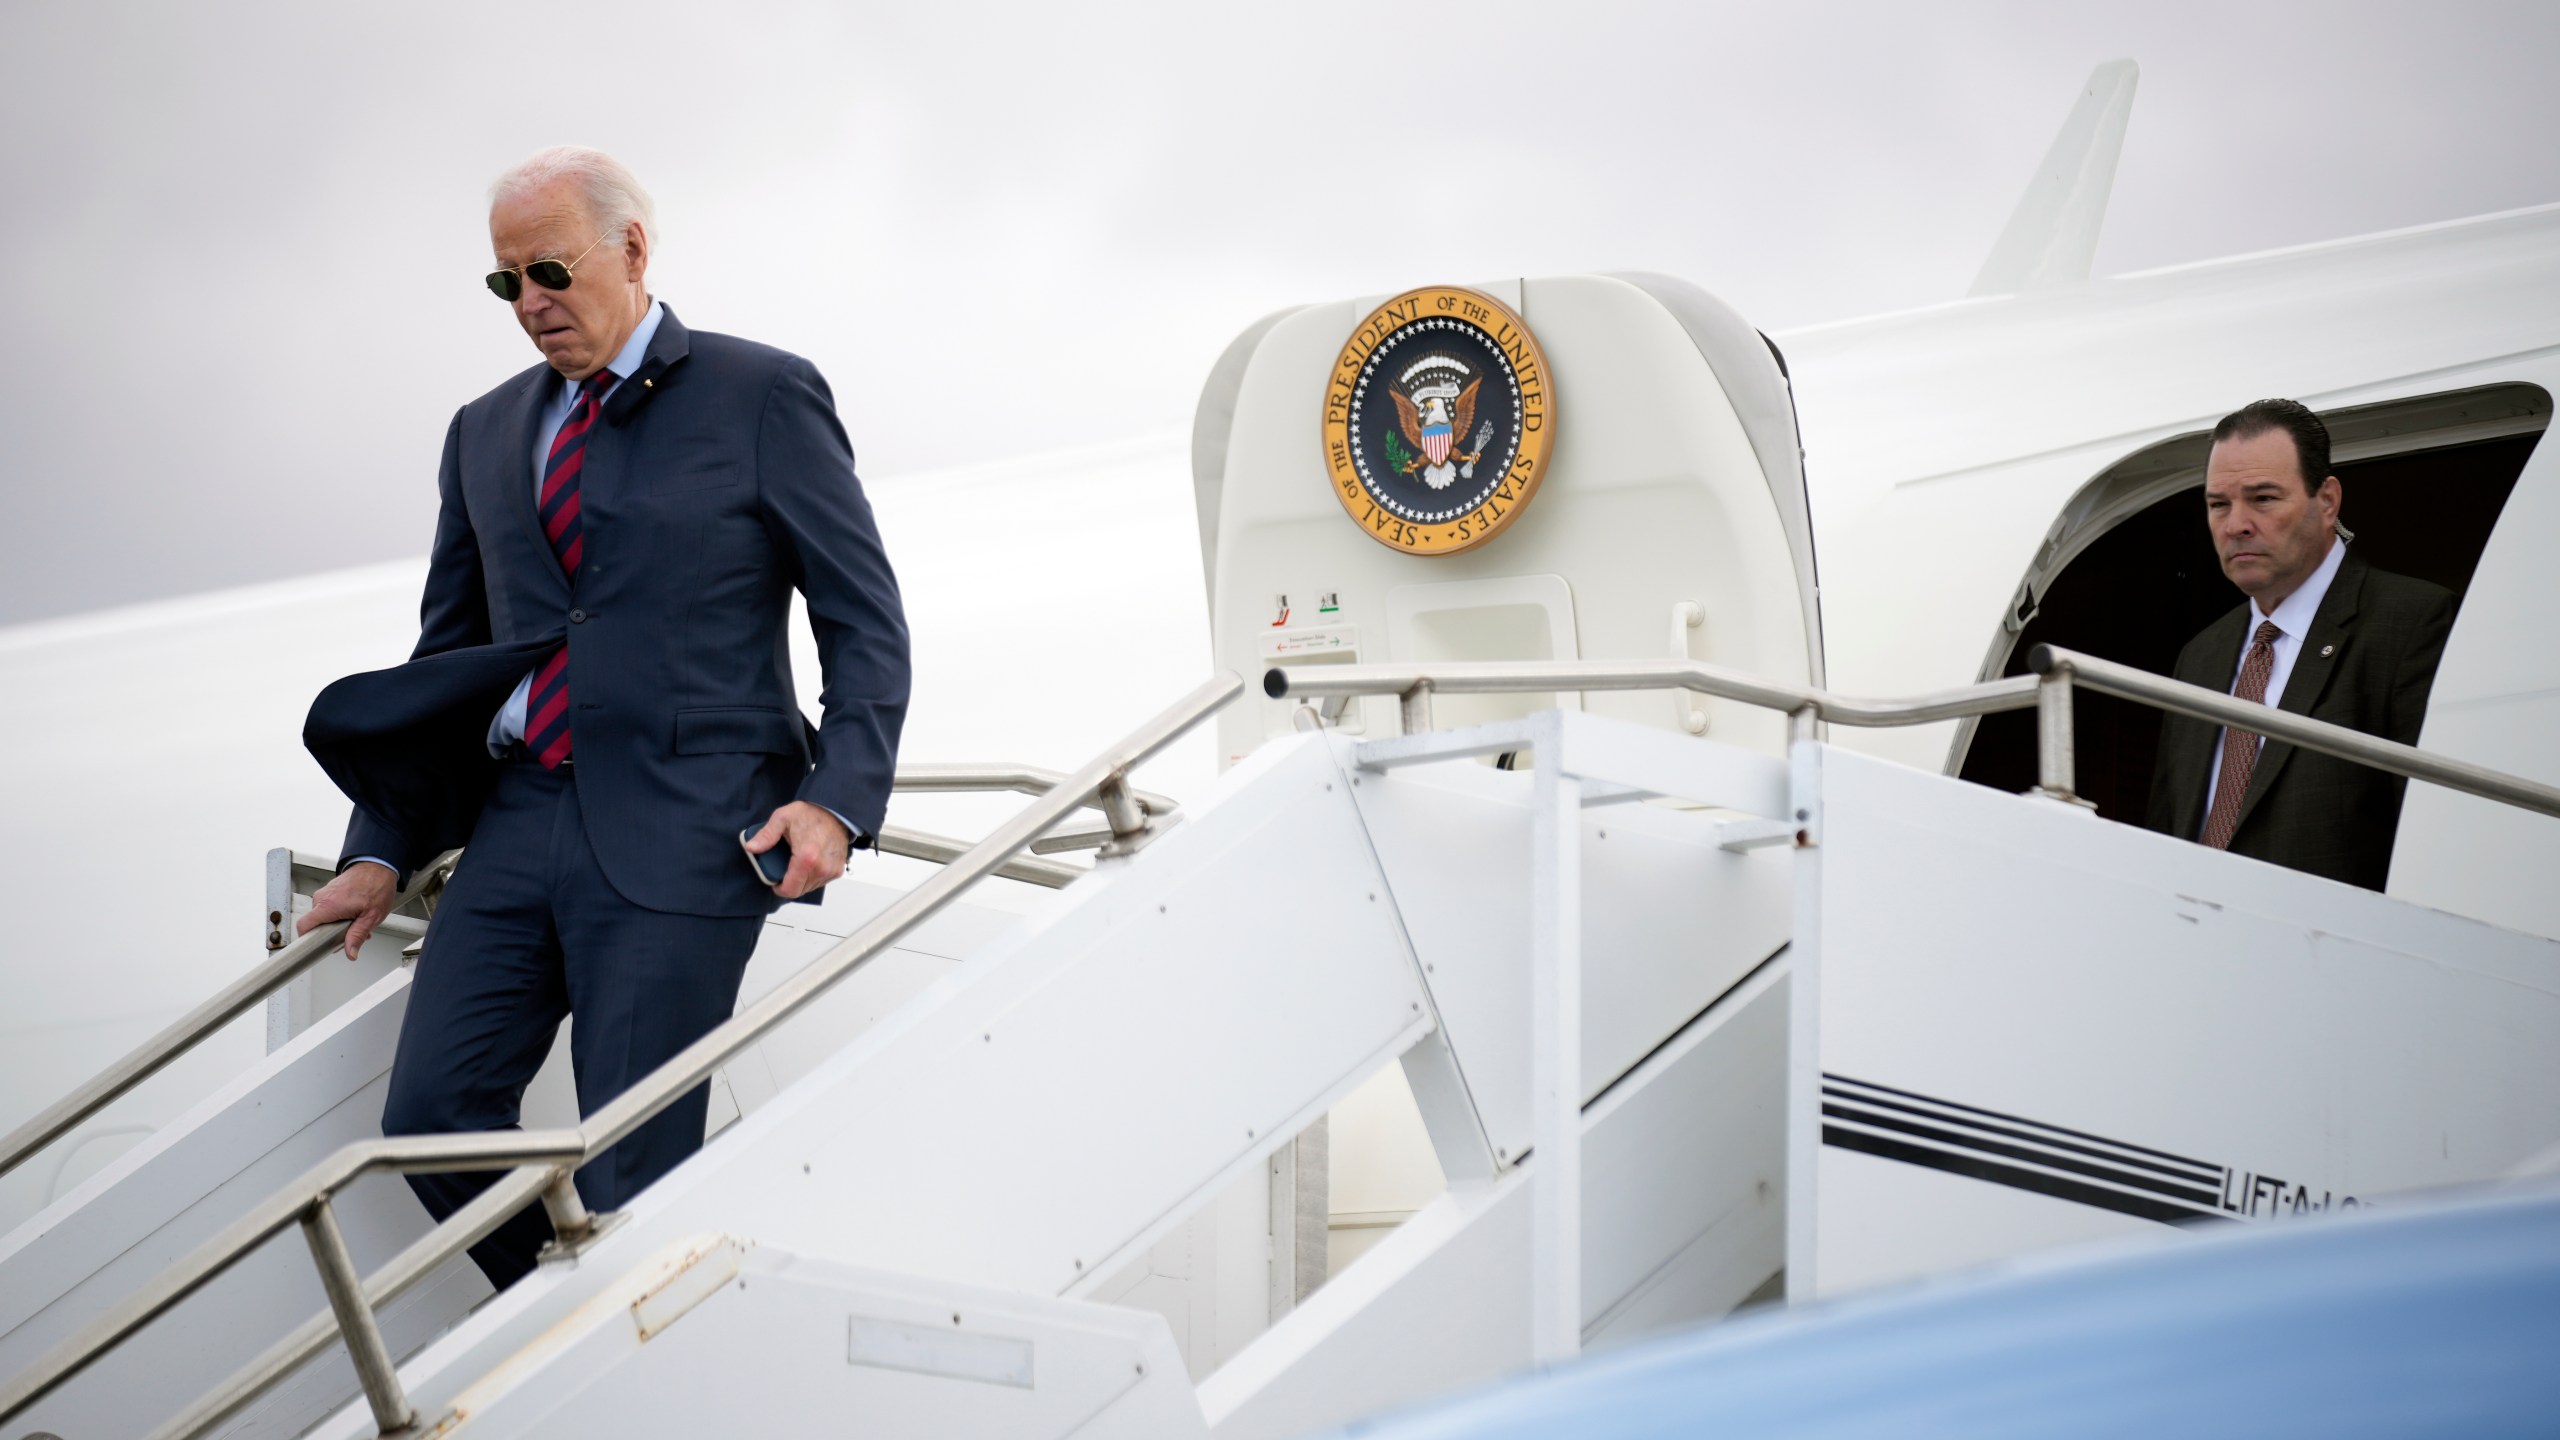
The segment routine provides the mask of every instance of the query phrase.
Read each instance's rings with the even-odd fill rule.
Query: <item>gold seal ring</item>
[[[1489,295],[1462,287],[1436,286],[1406,291],[1376,308],[1355,327],[1328,376],[1323,404],[1326,475],[1346,513],[1381,544],[1414,554],[1451,555],[1483,545],[1508,527],[1538,490],[1553,437],[1553,384],[1542,350],[1520,315]]]

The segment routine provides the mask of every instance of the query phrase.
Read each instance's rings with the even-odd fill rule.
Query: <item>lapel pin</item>
[[[2333,643],[2329,645],[2324,645],[2319,653],[2322,658],[2330,657],[2334,653],[2335,647]]]
[[[654,385],[653,379],[644,378],[642,382],[645,389],[652,389]],[[2324,654],[2327,653],[2324,649]]]

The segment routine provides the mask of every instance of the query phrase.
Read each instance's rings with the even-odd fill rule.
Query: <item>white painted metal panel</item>
[[[1827,1135],[1817,1195],[1818,1286],[1832,1292],[2120,1229],[2113,1216],[2254,1218],[2491,1177],[2560,1141],[2560,945],[2078,813],[1826,748],[1819,763],[1821,1050]],[[1966,1198],[1996,1185],[2035,1191],[2035,1205],[1995,1194],[1996,1225]],[[1844,1143],[1891,1161],[1898,1145],[1926,1163],[1834,1164]],[[2052,1202],[2073,1199],[2111,1212],[2104,1224]]]
[[[1787,963],[1784,956],[1765,965],[1584,1113],[1583,1341],[1586,1346],[1622,1342],[1726,1313],[1782,1268],[1785,1206]]]
[[[0,1240],[0,1370],[12,1370],[32,1357],[30,1328],[44,1309],[156,1232],[162,1236],[142,1262],[156,1267],[228,1222],[229,1215],[204,1219],[202,1235],[183,1225],[168,1231],[213,1188],[255,1169],[252,1182],[268,1179],[253,1163],[319,1123],[339,1116],[349,1096],[380,1080],[407,1000],[408,973],[396,972],[377,981],[365,1000],[300,1038],[294,1052],[237,1079]],[[320,1132],[305,1140],[312,1161],[328,1153],[344,1137]],[[306,1166],[310,1161],[292,1155],[277,1163]]]
[[[409,970],[393,965],[360,994],[332,1010],[0,1242],[0,1373],[14,1373],[255,1204],[344,1144],[377,1137],[389,1067],[408,998]],[[66,1434],[140,1434],[245,1363],[268,1343],[326,1307],[306,1247],[288,1232],[31,1412],[32,1421]],[[899,947],[747,1052],[715,1081],[714,1129],[723,1121],[721,1100],[751,1108],[958,962],[947,955]],[[336,1214],[360,1267],[372,1268],[428,1231],[428,1219],[405,1184],[394,1176],[369,1176],[336,1198]],[[767,926],[747,980],[750,999],[836,939],[814,925],[857,923],[895,896],[879,886],[857,886]],[[352,1371],[341,1354],[319,1357],[218,1433],[233,1435],[294,1434],[355,1395]],[[490,1294],[484,1278],[460,1257],[386,1308],[383,1327],[395,1353],[426,1342]],[[575,1126],[579,1112],[566,1061],[566,1027],[525,1098],[528,1125]],[[961,954],[1011,925],[1016,917],[962,904],[920,929],[911,942]]]
[[[601,1291],[458,1399],[448,1436],[611,1437],[752,1434],[760,1437],[929,1436],[954,1439],[1124,1436],[1174,1440],[1205,1433],[1196,1400],[1161,1318],[1148,1312],[991,1290],[852,1268],[709,1235],[677,1242]]]
[[[2388,889],[2394,896],[2540,936],[2560,938],[2560,887],[2549,880],[2560,873],[2560,819],[2413,782],[2407,789]],[[2425,748],[2504,769],[2549,784],[2560,784],[2560,688],[2483,700],[2432,702],[2422,742]]]
[[[1786,961],[1781,957],[1736,989],[1584,1113],[1583,1334],[1588,1344],[1614,1343],[1724,1314],[1770,1277],[1782,1259]],[[1336,1424],[1525,1365],[1531,1360],[1531,1157],[1493,1180],[1456,1183],[1200,1386],[1202,1407],[1220,1440],[1272,1440]]]
[[[1421,959],[1448,1039],[1493,1147],[1506,1163],[1530,1144],[1529,887],[1523,883],[1531,848],[1531,774],[1452,762],[1357,774],[1362,815]],[[1791,852],[1782,848],[1733,853],[1716,844],[1717,815],[1641,805],[1589,810],[1582,817],[1584,963],[1583,1099],[1595,1096],[1786,942],[1791,910]],[[1575,733],[1605,770],[1599,751],[1622,739],[1733,767],[1733,777],[1711,788],[1745,791],[1734,798],[1783,810],[1784,770],[1778,762],[1729,747],[1603,722]]]
[[[1273,1249],[1269,1177],[1251,1173],[1228,1183],[1215,1197],[1097,1283],[1079,1289],[1089,1301],[1148,1310],[1165,1318],[1187,1371],[1195,1379],[1208,1373],[1262,1332],[1272,1315]]]
[[[430,1413],[649,1254],[682,1237],[712,1228],[811,1256],[1029,1294],[1080,1295],[1198,1209],[1426,1031],[1423,988],[1342,777],[1321,737],[1268,746],[1133,861],[1100,872],[796,1083],[633,1203],[628,1218],[574,1264],[547,1267],[492,1302],[404,1369]],[[343,1411],[316,1434],[366,1434],[366,1418]]]
[[[0,1373],[16,1373],[257,1203],[346,1143],[378,1136],[384,1082],[408,991],[408,972],[396,970],[0,1241]],[[290,1232],[266,1246],[12,1424],[71,1436],[143,1434],[327,1304],[306,1249]],[[376,1266],[427,1231],[429,1220],[401,1180],[377,1175],[341,1195],[336,1214],[359,1266]],[[385,1312],[385,1332],[395,1347],[420,1343],[490,1292],[478,1272],[459,1259]],[[353,1372],[337,1359],[333,1368],[306,1367],[308,1378],[271,1418],[297,1430],[354,1394]]]
[[[2560,886],[2546,882],[2560,871],[2560,820],[2424,784],[2412,783],[2406,793],[2388,889],[2395,896],[2545,937],[2560,937]],[[2421,739],[2422,747],[2551,784],[2560,784],[2560,686],[2534,686],[2537,677],[2516,672],[2557,663],[2537,653],[2517,653],[2509,693],[2482,697],[2448,693],[2447,680],[2467,678],[2440,672]],[[2516,645],[2517,630],[2482,623],[2479,639],[2509,652],[2560,650],[2560,645]],[[2454,637],[2457,642],[2470,638],[2470,617],[2495,615],[2493,597],[2469,598]],[[2560,569],[2539,553],[2526,565],[2546,577],[2560,577]],[[2560,597],[2522,615],[2560,617]],[[2539,533],[2544,548],[2560,529],[2557,519]],[[2560,440],[2543,441],[2560,471]],[[2499,662],[2477,655],[2473,676]],[[2554,509],[2560,509],[2560,473],[2552,481]],[[2449,644],[2448,666],[2461,657]],[[2549,626],[2533,624],[2537,641]]]
[[[1482,1382],[1527,1363],[1530,1356],[1530,1176],[1517,1167],[1492,1180],[1458,1183],[1370,1250],[1357,1264],[1308,1298],[1198,1389],[1201,1406],[1219,1440],[1280,1440],[1462,1385]]]
[[[948,974],[959,962],[1015,923],[1019,916],[965,902],[954,904],[733,1059],[716,1080],[710,1129],[715,1133],[739,1113],[750,1112],[834,1053],[839,1047]],[[822,907],[786,906],[767,920],[741,984],[738,1006],[746,1007],[871,918],[902,892],[878,885],[841,880],[830,886]]]

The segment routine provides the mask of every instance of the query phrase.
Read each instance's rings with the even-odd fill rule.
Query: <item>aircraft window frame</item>
[[[2208,427],[2160,440],[2133,451],[2097,473],[2062,506],[2000,618],[1976,678],[1988,681],[2006,675],[2020,637],[2037,616],[2053,582],[2091,547],[2117,527],[2165,499],[2201,485],[2212,438]],[[2511,381],[2321,411],[2332,433],[2333,463],[2342,466],[2548,431],[2555,410],[2551,394],[2536,383]],[[1954,776],[1965,773],[1981,718],[1969,717],[1958,723],[1942,772]],[[2341,523],[2340,532],[2352,539],[2353,529]]]

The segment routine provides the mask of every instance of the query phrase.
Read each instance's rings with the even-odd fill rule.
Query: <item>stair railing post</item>
[[[303,1212],[300,1223],[379,1431],[389,1436],[412,1426],[417,1415],[404,1393],[392,1360],[328,1197],[324,1195]]]
[[[1409,735],[1427,732],[1433,729],[1432,701],[1433,683],[1423,679],[1406,690],[1399,697],[1401,731]]]
[[[1558,729],[1549,728],[1536,744],[1531,862],[1530,1022],[1532,1091],[1531,1357],[1539,1365],[1567,1361],[1579,1353],[1582,1327],[1582,876],[1581,858],[1582,780],[1568,772]]]
[[[2077,802],[2072,671],[2068,665],[2059,665],[2044,674],[2038,682],[2036,694],[2038,725],[2038,784],[2035,794],[2068,802]]]

